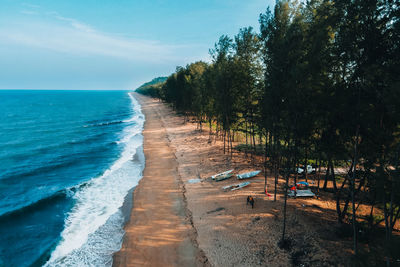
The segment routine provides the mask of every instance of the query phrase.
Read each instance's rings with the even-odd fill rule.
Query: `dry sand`
[[[349,250],[343,249],[351,246],[351,239],[345,240],[336,238],[333,232],[335,221],[334,206],[322,200],[309,200],[289,199],[287,233],[292,242],[289,250],[280,249],[277,244],[281,237],[282,225],[282,194],[278,194],[277,202],[263,194],[264,182],[263,173],[249,180],[251,185],[240,190],[224,192],[221,187],[238,182],[235,177],[221,182],[216,182],[206,177],[233,168],[235,173],[256,169],[242,153],[235,153],[232,158],[223,154],[222,143],[213,137],[211,142],[207,131],[200,132],[194,123],[184,123],[184,118],[176,115],[167,105],[150,98],[135,94],[141,105],[146,118],[144,133],[144,150],[146,158],[146,166],[143,177],[134,193],[134,204],[129,223],[125,226],[126,235],[121,251],[114,255],[114,266],[268,266],[335,266],[342,265],[350,254]],[[254,209],[246,204],[247,195],[252,195],[255,199]],[[272,192],[272,178],[268,176],[268,186]],[[199,183],[190,183],[190,179],[200,179]]]
[[[142,110],[146,117],[144,129],[144,151],[146,159],[146,166],[144,170],[143,177],[134,191],[133,209],[129,221],[125,227],[126,232],[121,250],[114,255],[114,266],[203,266],[205,257],[196,244],[196,234],[191,224],[191,217],[187,210],[183,192],[181,179],[177,170],[178,166],[174,152],[170,145],[160,111],[160,105],[146,98],[136,96],[142,104]]]

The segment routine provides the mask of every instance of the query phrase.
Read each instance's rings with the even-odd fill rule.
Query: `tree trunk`
[[[348,178],[347,176],[341,186],[341,188],[337,191],[336,196],[336,209],[338,216],[338,221],[341,225],[342,223],[346,213],[347,213],[349,201],[349,197],[346,198],[343,210],[341,209],[340,204],[341,198],[341,194],[345,185],[348,180]]]
[[[209,118],[209,138],[211,141],[212,131],[212,120],[213,119]]]
[[[278,176],[279,166],[279,156],[280,158],[279,151],[279,147],[278,149],[279,144],[278,142],[279,138],[278,137],[274,135],[274,169],[275,175],[274,192],[274,201],[276,201],[277,193]]]
[[[246,117],[245,124],[245,134],[246,142],[245,153],[245,157],[247,157],[248,143],[248,122]]]
[[[297,146],[297,141],[295,141],[295,148],[294,163],[294,169],[295,173],[294,178],[294,185],[296,185],[298,178],[298,166],[297,153],[297,149],[296,144]]]
[[[233,143],[234,131],[232,130],[231,138],[230,142],[230,146],[231,158],[232,160],[233,154]]]
[[[325,176],[325,182],[324,180],[323,190],[326,191],[327,187],[327,183],[329,175],[330,170],[330,166],[331,165],[327,164],[327,168]]]
[[[226,137],[226,131],[224,130],[223,136],[224,148],[223,150],[225,155],[226,146],[225,143],[226,139],[225,141]]]
[[[284,244],[285,240],[286,221],[286,216],[287,198],[287,192],[289,176],[287,172],[286,175],[286,179],[284,193],[284,206],[283,217],[284,215],[283,222],[282,240],[282,244]]]
[[[271,132],[268,132],[268,159],[271,163],[272,155],[272,136]],[[272,167],[271,169],[271,174],[272,172]]]
[[[351,190],[352,210],[352,214],[353,234],[353,249],[356,256],[357,256],[358,252],[357,241],[357,231],[356,218],[355,199],[354,194],[355,196],[355,187],[356,169],[358,158],[358,152],[359,132],[359,126],[357,126],[356,135],[356,140],[354,148],[354,165],[353,169],[354,169],[351,182]]]
[[[400,211],[400,207],[398,207],[396,215],[394,213],[394,197],[395,189],[397,184],[396,179],[399,172],[398,166],[399,154],[399,150],[397,153],[397,157],[395,165],[395,175],[391,177],[390,186],[390,197],[389,208],[387,208],[387,201],[385,195],[385,186],[383,183],[383,189],[384,193],[383,194],[384,216],[385,223],[386,255],[386,265],[390,267],[391,251],[392,246],[391,239],[393,228],[398,217]],[[386,176],[384,173],[383,165],[384,163],[383,154],[380,162],[380,166],[382,177],[386,181]]]
[[[374,198],[371,204],[371,208],[369,218],[369,228],[372,229],[374,225],[374,221],[373,214],[375,202],[376,194],[374,194]]]
[[[333,184],[334,192],[337,192],[337,186],[335,176],[334,167],[332,159],[329,159],[329,163],[330,167],[331,177]]]
[[[285,242],[285,235],[286,225],[286,221],[287,197],[288,185],[289,181],[289,177],[290,173],[289,170],[291,166],[291,162],[290,155],[291,151],[289,149],[286,158],[286,162],[285,179],[284,198],[284,202],[283,221],[283,227],[281,243],[283,245]],[[288,144],[290,143],[288,142],[287,142]],[[289,148],[289,145],[288,146]]]
[[[254,153],[252,154],[256,155],[256,149],[255,134],[254,124],[252,121],[252,132],[253,146],[253,151]]]
[[[267,193],[267,148],[268,144],[267,139],[267,135],[265,141],[264,161],[264,174],[265,178],[264,193]]]
[[[321,161],[321,154],[319,157],[318,165],[318,169],[317,178],[318,180],[317,191],[319,195],[320,185],[320,180],[321,166],[322,162]]]
[[[275,162],[274,165],[274,179],[275,177],[274,182],[274,201],[276,201],[277,191],[278,177],[278,173],[277,162]]]
[[[308,173],[307,169],[308,163],[308,149],[307,145],[308,145],[306,141],[305,146],[305,159],[304,170],[305,180],[307,183],[308,179]]]

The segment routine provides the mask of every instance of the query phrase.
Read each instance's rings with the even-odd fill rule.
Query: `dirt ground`
[[[134,194],[134,207],[131,217],[131,223],[126,228],[127,236],[121,251],[132,256],[121,260],[116,257],[116,267],[129,265],[128,258],[137,263],[148,263],[139,249],[144,240],[152,239],[157,240],[168,231],[168,239],[177,239],[168,245],[181,247],[186,246],[192,247],[196,265],[232,266],[349,266],[352,253],[352,237],[337,224],[336,205],[330,193],[320,192],[319,198],[299,199],[288,198],[286,237],[290,240],[286,249],[282,249],[277,245],[282,236],[283,208],[283,180],[279,180],[277,202],[273,201],[273,196],[269,197],[264,194],[264,173],[247,180],[252,183],[244,188],[234,191],[223,191],[222,187],[240,182],[235,177],[219,182],[212,180],[209,176],[231,169],[236,174],[252,170],[263,170],[260,159],[254,162],[243,153],[235,152],[232,158],[227,154],[223,155],[223,142],[208,134],[208,129],[199,132],[196,123],[186,122],[182,116],[178,116],[170,107],[151,98],[136,95],[146,113],[146,106],[153,106],[146,114],[145,139],[146,167],[144,176]],[[161,131],[165,137],[168,149],[164,149],[175,156],[165,164],[176,171],[172,186],[178,195],[182,193],[179,206],[183,215],[179,220],[162,214],[163,220],[154,220],[150,207],[158,205],[154,197],[150,198],[141,193],[150,179],[166,179],[164,167],[155,165],[150,169],[151,161],[160,161],[164,156],[164,151],[161,155],[152,143],[151,150],[149,141]],[[165,253],[170,256],[172,249],[163,250],[149,250],[146,257],[154,258]],[[162,185],[162,190],[151,188],[156,182],[148,185],[147,193],[166,195],[162,191],[171,187]],[[268,192],[273,195],[273,178],[267,174]],[[246,205],[246,200],[249,195],[255,197],[255,206]],[[170,261],[171,265],[178,265],[181,255],[174,255],[175,259]],[[138,223],[142,216],[149,216],[148,220]],[[368,244],[361,244],[362,249],[368,251]],[[172,219],[176,223],[169,228]],[[159,123],[151,122],[158,119]]]

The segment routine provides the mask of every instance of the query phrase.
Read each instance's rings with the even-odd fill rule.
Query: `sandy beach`
[[[162,105],[142,96],[136,95],[142,105],[142,110],[146,117],[144,133],[144,151],[146,159],[146,165],[142,179],[134,192],[134,204],[130,219],[125,228],[126,234],[122,248],[114,257],[114,266],[203,266],[204,253],[196,246],[196,234],[191,223],[191,217],[187,210],[185,197],[182,188],[182,181],[178,172],[178,166],[173,149],[170,144],[160,109]]]
[[[335,207],[331,201],[308,199],[288,199],[287,235],[291,239],[290,249],[279,249],[278,244],[282,230],[282,207],[281,180],[276,203],[263,193],[264,183],[264,173],[248,180],[252,184],[240,190],[224,192],[221,187],[239,182],[235,177],[217,183],[209,178],[213,174],[231,169],[236,173],[263,168],[260,163],[251,164],[250,158],[246,158],[243,153],[234,153],[233,157],[223,154],[222,142],[214,139],[210,140],[208,132],[198,130],[195,123],[185,123],[183,117],[179,116],[165,104],[151,98],[135,94],[142,106],[142,110],[146,117],[144,132],[144,152],[147,159],[143,177],[134,192],[133,207],[129,221],[125,227],[126,234],[121,250],[114,255],[114,266],[289,266],[293,265],[298,266],[335,266],[343,264],[351,253],[344,248],[351,247],[351,239],[340,239],[335,236]],[[246,205],[246,197],[251,194],[255,199],[254,210],[250,205]],[[268,186],[272,192],[273,178],[268,176]],[[320,218],[323,212],[324,218]]]

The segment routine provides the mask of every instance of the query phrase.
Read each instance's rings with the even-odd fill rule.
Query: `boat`
[[[289,197],[314,197],[315,195],[311,190],[309,187],[309,185],[307,182],[301,181],[303,182],[296,183],[296,186],[292,186],[289,191],[288,194]]]
[[[249,182],[242,182],[244,183],[237,184],[236,187],[232,188],[231,191],[237,190],[249,185],[251,183]]]
[[[215,180],[215,181],[219,182],[217,181],[222,181],[227,179],[233,176],[233,174],[231,173],[226,173],[226,174],[218,176]]]
[[[212,180],[216,179],[216,178],[230,173],[233,172],[233,169],[227,171],[217,174],[216,174],[212,176],[211,175],[211,179],[214,179]]]
[[[262,171],[256,170],[258,171],[253,171],[245,173],[239,174],[237,175],[237,179],[246,179],[251,178],[259,174]]]
[[[232,191],[237,190],[249,185],[251,183],[249,182],[242,182],[244,183],[235,184],[222,187],[223,190],[230,190]]]
[[[313,197],[316,195],[310,190],[312,189],[306,189],[302,190],[291,190],[288,194],[289,197]]]

